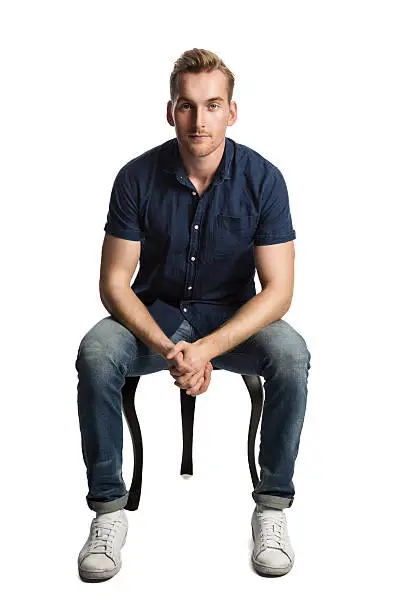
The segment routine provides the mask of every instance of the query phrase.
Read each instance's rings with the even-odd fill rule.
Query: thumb
[[[183,355],[184,354],[180,353],[175,356],[175,357],[178,367],[182,366],[184,361]]]
[[[183,341],[180,341],[170,350],[166,357],[168,359],[173,359],[176,355],[182,351],[183,345]]]

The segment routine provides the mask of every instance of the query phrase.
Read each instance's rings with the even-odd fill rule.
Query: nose
[[[204,115],[204,110],[196,108],[198,109],[195,111],[194,120],[194,124],[196,129],[200,129],[204,127],[205,126]]]

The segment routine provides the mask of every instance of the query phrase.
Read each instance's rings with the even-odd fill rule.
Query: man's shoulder
[[[265,176],[271,175],[275,176],[280,173],[279,168],[270,160],[254,149],[244,144],[235,142],[236,162],[245,172],[249,176],[254,177],[265,178]]]

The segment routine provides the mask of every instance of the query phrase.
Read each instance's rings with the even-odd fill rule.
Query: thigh
[[[266,326],[251,336],[245,341],[228,352],[222,354],[211,360],[213,366],[233,372],[250,375],[263,375],[269,365],[291,369],[295,363],[302,366],[310,360],[310,353],[303,337],[288,323],[281,318]]]
[[[98,353],[99,358],[112,361],[122,372],[126,376],[139,376],[156,372],[162,370],[168,369],[168,363],[166,359],[157,353],[138,338],[125,326],[111,315],[102,319],[89,330],[82,339],[79,347],[77,361],[80,353],[85,357]],[[191,342],[191,325],[185,320],[170,338],[173,343],[183,340]]]

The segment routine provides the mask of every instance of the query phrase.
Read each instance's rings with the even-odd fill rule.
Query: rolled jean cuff
[[[97,501],[87,500],[88,507],[98,513],[104,513],[113,512],[122,509],[124,509],[127,503],[129,495],[129,491],[125,496],[109,501]]]
[[[266,507],[278,509],[283,509],[292,506],[294,498],[287,498],[273,495],[256,493],[252,492],[252,496],[255,502],[261,504]]]

